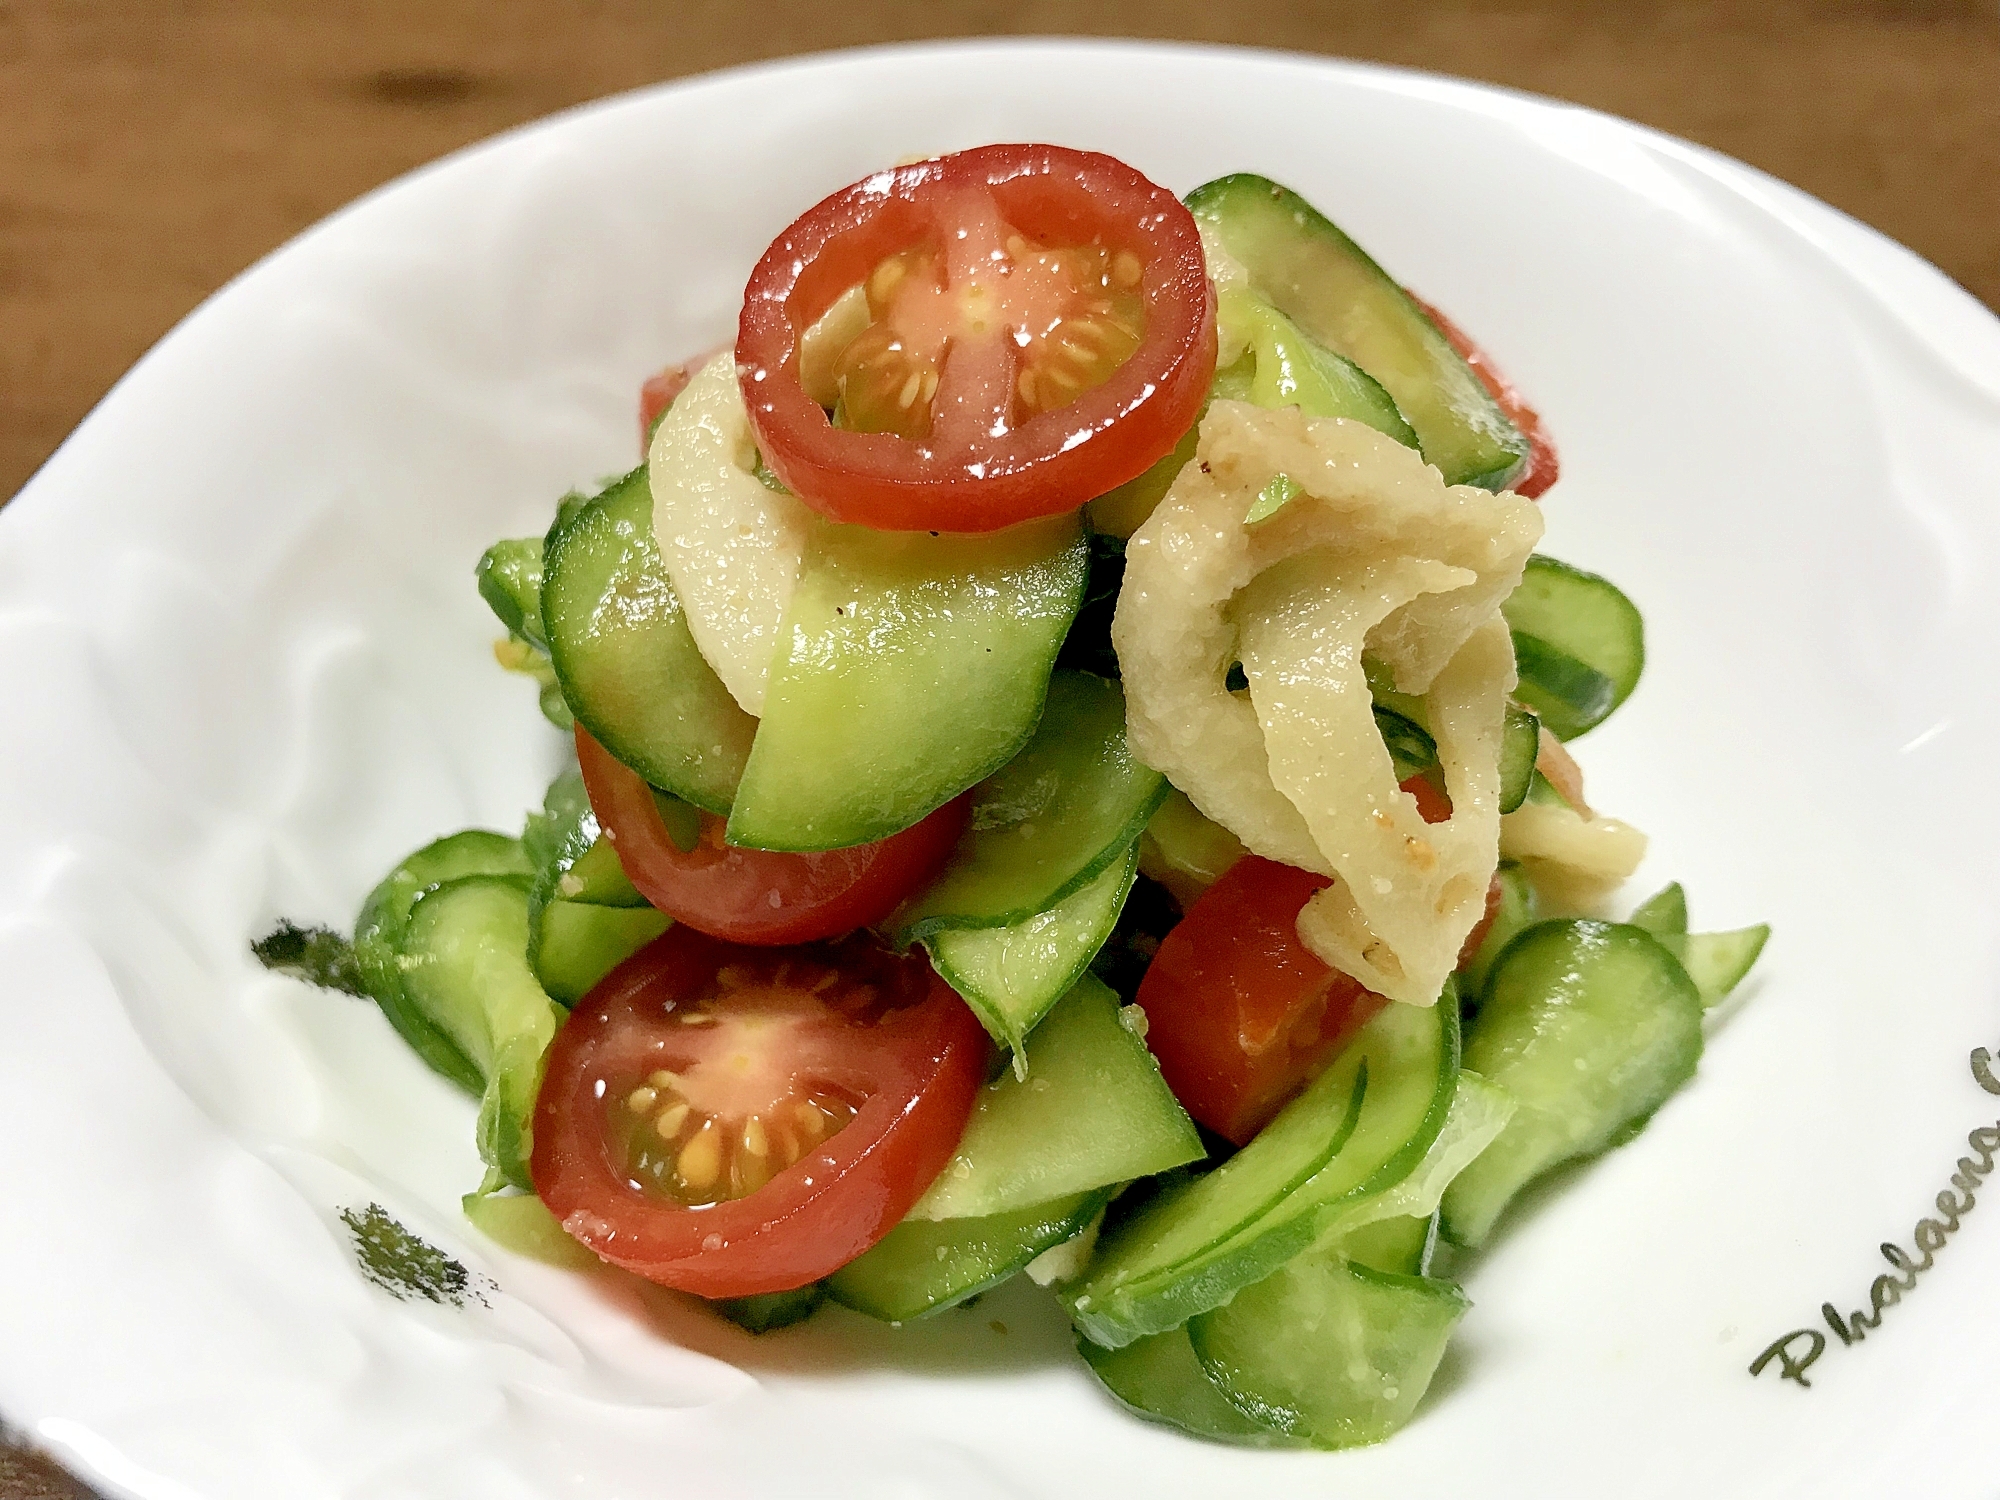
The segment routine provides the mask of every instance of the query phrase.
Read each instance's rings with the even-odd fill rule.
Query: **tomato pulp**
[[[955,1150],[984,1075],[989,1044],[976,1019],[918,952],[900,957],[864,935],[831,945],[784,949],[742,947],[676,926],[616,969],[576,1007],[553,1041],[535,1113],[532,1176],[536,1192],[570,1234],[608,1261],[662,1284],[709,1297],[738,1297],[791,1289],[821,1278],[869,1248],[900,1221]]]
[[[744,397],[766,464],[806,503],[832,519],[892,530],[984,531],[1071,509],[1137,475],[1169,451],[1194,422],[1214,371],[1214,299],[1193,218],[1172,194],[1111,157],[1044,145],[993,145],[878,173],[825,199],[778,236],[747,284],[736,344]],[[839,301],[866,298],[857,332],[831,360],[843,426],[837,426],[801,376],[801,346]]]

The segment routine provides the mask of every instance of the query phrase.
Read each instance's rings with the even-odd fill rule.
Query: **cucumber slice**
[[[1315,1248],[1330,1248],[1343,1245],[1379,1221],[1401,1217],[1433,1218],[1450,1183],[1498,1137],[1518,1106],[1507,1090],[1461,1067],[1447,1119],[1421,1161],[1402,1180],[1385,1191],[1345,1206],[1320,1236]]]
[[[400,951],[413,905],[425,890],[448,881],[475,875],[530,876],[531,865],[520,840],[484,830],[469,830],[434,841],[407,857],[368,895],[356,923],[354,953],[365,986],[395,1030],[432,1069],[476,1096],[484,1089],[485,1074],[450,1035],[435,1024],[414,1005],[404,987]]]
[[[760,1334],[796,1324],[811,1316],[827,1298],[823,1284],[815,1283],[801,1288],[740,1298],[712,1300],[707,1304],[724,1317],[753,1334]]]
[[[1447,1119],[1458,1075],[1457,1004],[1449,985],[1443,1000],[1428,1008],[1391,1004],[1370,1021],[1338,1058],[1244,1148],[1216,1169],[1167,1192],[1105,1237],[1084,1276],[1062,1294],[1074,1322],[1091,1339],[1112,1348],[1170,1328],[1224,1303],[1311,1244],[1344,1211],[1397,1185],[1421,1163]]]
[[[1418,437],[1386,389],[1359,366],[1319,342],[1263,296],[1238,285],[1218,297],[1217,320],[1225,347],[1245,349],[1228,369],[1217,371],[1214,396],[1248,401],[1267,410],[1296,406],[1308,417],[1350,419],[1364,423],[1407,447],[1418,448]]]
[[[463,1196],[461,1209],[476,1229],[506,1250],[566,1270],[590,1270],[603,1264],[596,1254],[566,1232],[548,1208],[532,1193],[474,1193]]]
[[[822,526],[809,547],[783,628],[781,656],[772,665],[762,717],[725,835],[738,846],[800,851],[855,846],[902,830],[1011,761],[1029,739],[1041,714],[1052,664],[1082,599],[1090,550],[1078,516],[1069,515],[980,535],[878,532],[855,526]]]
[[[547,792],[543,811],[529,816],[522,843],[535,866],[529,893],[528,963],[545,991],[564,1006],[574,1005],[619,963],[664,931],[671,920],[649,906],[632,886],[607,839],[603,837],[577,771],[560,775]]]
[[[1428,1386],[1454,1327],[1471,1303],[1451,1281],[1386,1272],[1323,1251],[1298,1257],[1221,1308],[1194,1318],[1187,1329],[1191,1348],[1216,1389],[1246,1418],[1321,1448],[1347,1448],[1382,1441],[1407,1423]]]
[[[1185,201],[1202,230],[1212,272],[1220,286],[1248,285],[1317,341],[1357,364],[1386,389],[1417,438],[1422,454],[1453,484],[1468,483],[1499,490],[1518,473],[1530,447],[1436,325],[1358,245],[1297,194],[1255,174],[1234,174],[1196,188]]]
[[[1517,864],[1502,864],[1495,873],[1500,889],[1500,900],[1493,922],[1472,958],[1459,971],[1461,994],[1476,1008],[1494,963],[1516,935],[1536,921],[1536,892],[1524,869]]]
[[[1203,1438],[1261,1447],[1290,1446],[1288,1438],[1246,1417],[1224,1397],[1209,1378],[1195,1355],[1186,1328],[1175,1329],[1141,1338],[1116,1349],[1107,1349],[1080,1336],[1076,1344],[1086,1363],[1109,1392],[1136,1415]]]
[[[521,841],[533,869],[532,903],[537,906],[558,900],[613,907],[641,907],[647,904],[627,878],[609,841],[605,839],[589,802],[580,773],[572,769],[557,777],[546,792],[542,811],[529,814]]]
[[[829,1295],[847,1307],[885,1321],[903,1323],[940,1312],[1012,1277],[1038,1256],[1082,1231],[1101,1210],[1113,1190],[1104,1188],[995,1216],[942,1221],[904,1220],[872,1248],[827,1279]]]
[[[594,498],[559,515],[545,542],[541,608],[553,665],[565,698],[577,718],[613,755],[658,787],[711,812],[728,813],[757,728],[698,652],[659,555],[652,528],[652,499],[643,465]]]
[[[672,919],[649,906],[634,909],[555,900],[536,913],[530,952],[532,972],[548,995],[566,1008],[576,1005],[614,968],[667,930]]]
[[[1535,776],[1540,744],[1540,722],[1535,714],[1509,703],[1504,724],[1500,764],[1499,810],[1503,814],[1516,810],[1526,801]]]
[[[1719,1004],[1752,969],[1769,936],[1769,925],[1763,924],[1725,932],[1661,935],[1660,942],[1679,959],[1699,993],[1705,1011]]]
[[[1066,1196],[1159,1173],[1201,1158],[1204,1152],[1195,1127],[1167,1087],[1143,1042],[1123,1021],[1116,996],[1093,977],[1084,976],[1031,1036],[1026,1077],[1006,1073],[982,1090],[952,1159],[909,1213],[910,1220],[988,1217],[1037,1207]]]
[[[1435,740],[1417,719],[1378,704],[1373,711],[1377,727],[1391,756],[1396,778],[1399,782],[1421,773],[1437,763]]]
[[[531,1121],[544,1053],[562,1018],[526,964],[528,881],[518,876],[474,875],[430,887],[414,901],[400,946],[400,967],[409,1003],[480,1070],[483,1085],[477,1132],[480,1154],[500,1180],[532,1191],[527,1162],[532,1149]]]
[[[1017,1071],[1025,1066],[1023,1039],[1080,979],[1113,930],[1136,877],[1138,852],[1136,843],[1090,883],[1048,909],[1018,923],[1001,927],[939,931],[925,941],[936,970],[971,1007],[995,1041],[1015,1053]]]
[[[1406,1275],[1421,1275],[1428,1264],[1435,1244],[1437,1217],[1435,1212],[1429,1216],[1397,1215],[1371,1221],[1342,1236],[1338,1243],[1339,1254],[1352,1262],[1380,1271]]]
[[[1672,935],[1684,935],[1687,931],[1687,909],[1683,888],[1676,882],[1670,884],[1644,902],[1631,913],[1628,922],[1662,938]]]
[[[1094,881],[1132,845],[1167,793],[1165,777],[1133,760],[1126,740],[1124,700],[1118,683],[1080,672],[1058,672],[1049,680],[1046,710],[1028,746],[975,790],[967,832],[937,879],[893,918],[898,945],[923,940],[944,930],[1011,926],[1045,911]]]
[[[1630,1137],[1694,1071],[1702,1048],[1701,997],[1680,962],[1654,936],[1635,926],[1579,918],[1541,922],[1518,935],[1495,962],[1482,1006],[1467,1032],[1465,1064],[1513,1093],[1520,1107],[1497,1139],[1445,1190],[1442,1231],[1456,1244],[1478,1246],[1507,1204],[1525,1183],[1560,1162],[1597,1153]]]
[[[1237,860],[1248,852],[1235,835],[1203,815],[1182,792],[1169,786],[1164,798],[1147,825],[1139,846],[1140,872],[1168,887],[1184,911]]]
[[[537,650],[546,653],[549,648],[541,612],[540,596],[543,568],[543,538],[501,540],[485,551],[475,569],[478,591],[504,626]]]
[[[1386,669],[1372,660],[1365,662],[1377,725],[1392,756],[1398,781],[1427,770],[1436,764],[1435,741],[1429,733],[1424,699],[1395,692]],[[1501,813],[1514,811],[1529,797],[1539,751],[1540,725],[1534,714],[1514,703],[1507,706],[1501,746],[1499,800]]]
[[[1569,741],[1595,726],[1626,700],[1638,682],[1644,666],[1643,620],[1634,604],[1608,580],[1543,555],[1530,557],[1520,586],[1501,607],[1514,638],[1519,678],[1515,696],[1535,711],[1558,738]]]

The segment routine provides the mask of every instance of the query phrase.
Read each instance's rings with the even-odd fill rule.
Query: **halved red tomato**
[[[918,952],[900,957],[865,935],[832,945],[785,949],[742,947],[677,926],[621,965],[578,1004],[554,1038],[536,1108],[531,1173],[536,1192],[568,1232],[606,1260],[657,1282],[708,1297],[740,1297],[796,1288],[823,1277],[863,1252],[894,1227],[952,1156],[983,1080],[989,1045],[979,1023]]]
[[[1297,916],[1311,895],[1330,884],[1328,877],[1247,855],[1229,867],[1165,937],[1135,996],[1148,1018],[1147,1041],[1171,1090],[1194,1118],[1239,1146],[1245,1144],[1331,1060],[1343,1044],[1388,1001],[1316,957],[1297,936]],[[1402,783],[1428,823],[1450,817],[1450,805],[1443,792],[1419,774]],[[1462,958],[1476,951],[1496,912],[1500,887],[1490,883],[1485,914],[1464,945]]]
[[[1173,1093],[1195,1119],[1240,1146],[1248,1142],[1386,1001],[1317,958],[1297,937],[1296,920],[1307,899],[1330,883],[1329,878],[1254,856],[1239,859],[1200,897],[1164,939],[1135,996],[1148,1019],[1147,1040]]]
[[[1044,145],[992,145],[878,173],[823,200],[777,238],[749,278],[736,342],[744,395],[766,464],[804,501],[830,518],[891,530],[984,531],[1072,509],[1146,470],[1192,426],[1214,371],[1214,300],[1194,220],[1173,195],[1113,157]],[[831,363],[839,390],[839,426],[800,381],[800,343],[841,298],[865,296],[864,323]]]
[[[575,732],[578,760],[591,806],[635,888],[656,908],[704,933],[735,942],[764,945],[800,943],[836,936],[879,921],[939,871],[964,829],[967,801],[963,796],[889,838],[861,846],[810,853],[792,853],[741,848],[722,842],[724,819],[703,813],[696,846],[685,851],[673,840],[646,781],[614,757],[578,723]]]
[[[1511,422],[1529,439],[1531,447],[1526,465],[1510,489],[1526,498],[1537,498],[1553,485],[1559,476],[1559,461],[1553,437],[1542,417],[1497,367],[1489,355],[1441,311],[1411,293],[1412,299],[1430,318],[1474,372]]]

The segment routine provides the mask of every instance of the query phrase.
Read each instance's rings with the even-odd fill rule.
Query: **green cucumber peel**
[[[904,829],[1011,762],[1034,734],[1049,689],[1050,671],[1084,596],[1090,548],[1079,516],[1068,515],[979,535],[885,532],[825,523],[814,530],[787,613],[756,733],[730,813],[726,839],[740,846],[796,852],[847,847],[880,839]]]
[[[355,928],[354,955],[364,985],[391,1025],[431,1069],[477,1097],[485,1089],[485,1073],[450,1035],[436,1025],[415,1006],[404,986],[401,946],[415,902],[428,890],[446,882],[472,875],[528,876],[532,870],[519,839],[484,830],[468,830],[439,839],[410,854],[378,884],[365,901]]]
[[[610,753],[653,785],[712,813],[728,814],[759,723],[742,710],[699,652],[660,556],[652,529],[653,502],[644,464],[591,498],[562,511],[545,541],[540,609],[553,667],[565,701],[577,719]]]
[[[1433,1007],[1390,1006],[1376,1015],[1341,1055],[1244,1148],[1218,1168],[1169,1191],[1103,1239],[1086,1273],[1062,1298],[1079,1330],[1111,1348],[1166,1330],[1222,1304],[1316,1241],[1343,1213],[1401,1183],[1425,1157],[1447,1120],[1459,1073],[1456,990],[1450,987]]]
[[[1025,1038],[1057,1002],[1082,979],[1114,929],[1138,873],[1138,846],[1135,840],[1125,854],[1084,887],[1024,921],[999,927],[941,930],[924,939],[935,969],[969,1005],[995,1041],[1013,1053],[1016,1074],[1026,1076]]]
[[[1028,1040],[1026,1074],[1007,1072],[981,1090],[954,1155],[909,1213],[910,1220],[977,1218],[1022,1211],[1063,1197],[1161,1173],[1200,1159],[1205,1152],[1193,1123],[1168,1088],[1144,1043],[1122,1017],[1117,996],[1088,974],[1078,981]]]
[[[1017,755],[974,790],[967,831],[939,876],[892,917],[888,927],[900,947],[948,930],[1003,927],[1023,923],[1086,888],[1127,853],[1169,792],[1165,777],[1134,760],[1126,740],[1123,695],[1118,683],[1086,673],[1063,671],[1050,677],[1046,710],[1033,736]]]

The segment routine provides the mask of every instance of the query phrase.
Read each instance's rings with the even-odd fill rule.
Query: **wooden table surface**
[[[1813,192],[1908,244],[2000,309],[2000,11],[1991,0],[1208,0],[763,0],[752,7],[709,0],[293,0],[0,0],[0,496],[10,496],[127,366],[184,314],[244,266],[349,199],[421,162],[505,127],[605,93],[737,63],[833,47],[940,36],[1066,33],[1250,43],[1422,67],[1555,95],[1646,122],[1743,158]],[[71,1494],[60,1478],[0,1443],[0,1495]]]
[[[1661,127],[1751,161],[1889,232],[2000,308],[2000,11],[1992,0],[1431,0],[844,0],[763,0],[752,7],[705,0],[292,0],[0,0],[0,497],[11,495],[127,366],[185,313],[248,263],[349,199],[420,162],[513,124],[607,92],[742,62],[831,47],[934,36],[1021,33],[1119,34],[1252,43],[1419,66],[1568,98]]]

